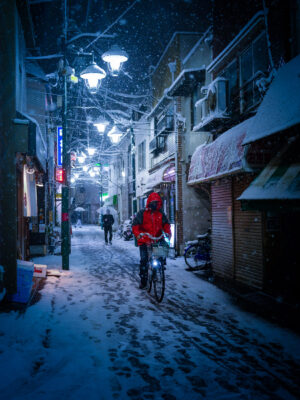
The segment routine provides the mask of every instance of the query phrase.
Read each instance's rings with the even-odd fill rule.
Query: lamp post
[[[137,211],[136,189],[136,180],[135,161],[135,138],[133,130],[133,129],[132,125],[130,128],[131,146],[131,152],[132,172],[132,197],[133,195],[132,204],[132,209],[134,215]]]

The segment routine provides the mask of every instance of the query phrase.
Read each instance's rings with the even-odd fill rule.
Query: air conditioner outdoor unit
[[[209,128],[213,124],[214,124],[218,121],[228,117],[226,113],[227,111],[227,80],[222,77],[218,77],[212,82],[207,86],[204,87],[200,90],[206,95],[202,99],[198,100],[195,105],[200,111],[200,122],[197,126],[196,130],[201,129],[205,126]]]
[[[206,96],[201,99],[198,100],[195,105],[196,109],[197,117],[197,123],[202,123],[208,115],[209,113],[208,104],[208,100],[207,96]]]
[[[209,114],[216,114],[220,115],[225,113],[227,108],[227,81],[226,79],[222,77],[218,77],[209,85],[207,90],[208,110]]]

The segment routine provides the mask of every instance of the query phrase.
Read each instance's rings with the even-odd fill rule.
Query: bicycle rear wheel
[[[186,264],[191,268],[194,269],[194,268],[198,268],[203,265],[203,260],[200,259],[201,246],[200,248],[199,245],[194,244],[196,245],[192,245],[186,252],[184,256]]]
[[[158,302],[160,302],[163,300],[165,288],[165,278],[164,267],[161,262],[160,265],[160,266],[153,271],[153,277],[152,275],[153,281],[154,291],[155,297]]]

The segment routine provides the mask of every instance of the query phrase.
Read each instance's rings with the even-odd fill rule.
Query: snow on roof
[[[246,135],[248,126],[252,121],[253,117],[246,120],[225,132],[213,142],[209,144],[203,144],[197,147],[192,157],[189,174],[188,184],[194,184],[218,178],[243,170],[242,162],[244,151],[242,143]]]
[[[265,96],[249,129],[243,144],[247,144],[283,130],[300,123],[300,54],[279,70],[274,80],[271,84],[268,91]]]
[[[207,71],[210,72],[214,69],[215,69],[218,64],[223,61],[223,60],[230,52],[234,50],[239,43],[251,32],[264,17],[264,12],[262,11],[258,11],[253,17],[225,48],[222,51],[207,67]]]
[[[210,26],[196,43],[184,59],[182,63],[183,63],[183,65],[190,59],[196,50],[199,46],[210,33],[211,35],[212,30],[212,26]]]
[[[196,32],[181,31],[178,31],[174,32],[170,40],[164,50],[162,54],[152,72],[152,74],[155,73],[155,72],[159,66],[163,58],[167,52],[172,43],[177,35],[201,35],[204,33]]]
[[[180,81],[186,78],[186,75],[189,75],[192,80],[194,78],[193,74],[201,71],[205,71],[206,69],[205,65],[201,65],[203,66],[196,68],[183,69],[174,81],[169,88],[166,89],[166,91],[167,95],[171,95],[172,90],[173,90]]]

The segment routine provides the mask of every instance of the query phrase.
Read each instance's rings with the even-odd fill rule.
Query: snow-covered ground
[[[138,289],[138,250],[133,243],[115,239],[112,246],[104,246],[103,232],[99,227],[86,226],[73,230],[72,249],[69,271],[61,271],[60,276],[48,276],[39,301],[27,309],[25,313],[14,312],[0,313],[0,400],[45,400],[76,399],[93,400],[128,399],[256,399],[299,399],[299,336],[244,311],[231,302],[231,297],[213,285],[186,271],[182,258],[168,261],[165,299],[158,305],[152,295]],[[48,264],[48,269],[60,269],[61,256],[48,256],[34,259],[35,263]]]

